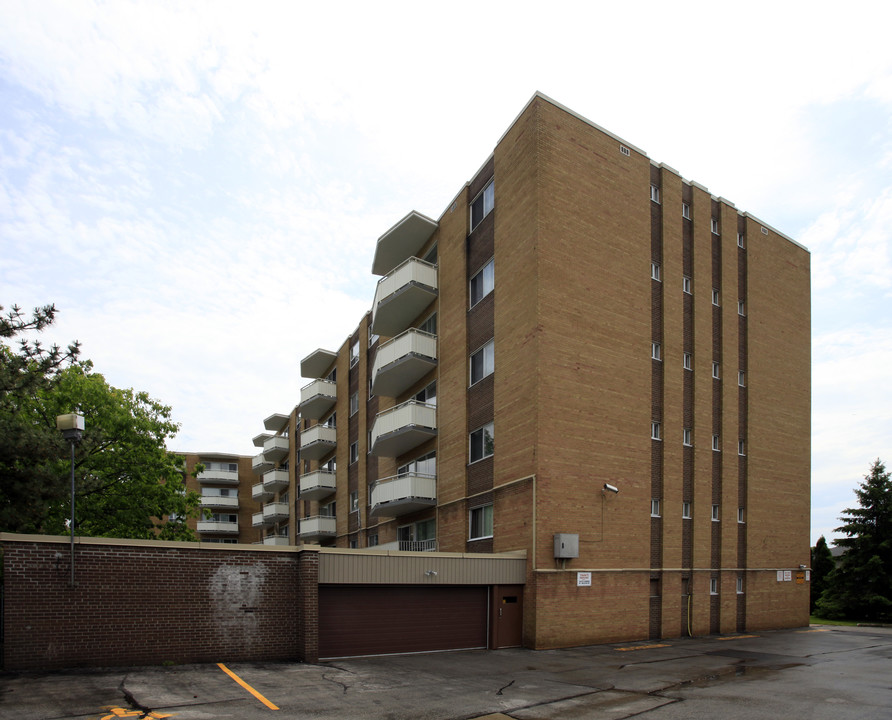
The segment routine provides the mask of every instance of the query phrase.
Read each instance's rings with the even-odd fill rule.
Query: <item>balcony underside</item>
[[[372,273],[376,275],[385,275],[408,258],[416,255],[436,230],[438,226],[437,222],[419,213],[412,211],[378,239],[373,260]]]
[[[336,403],[336,397],[325,393],[319,393],[300,403],[300,412],[302,417],[307,419],[318,420],[324,416]]]
[[[333,451],[336,447],[336,442],[325,439],[319,439],[301,447],[301,459],[318,460],[324,457]]]
[[[390,501],[373,506],[370,511],[370,516],[375,517],[396,517],[416,512],[425,509],[436,506],[437,502],[435,498],[406,497],[402,499]]]
[[[375,309],[373,320],[373,332],[386,337],[393,337],[406,330],[417,317],[437,298],[438,292],[436,288],[412,280],[388,296],[380,300]]]
[[[278,463],[288,456],[289,448],[289,442],[288,438],[279,436],[271,439],[264,443],[263,455],[265,459],[274,463]]]
[[[412,425],[399,428],[375,438],[371,453],[380,457],[398,457],[436,436],[437,432],[436,428]]]
[[[288,471],[282,470],[272,470],[264,474],[263,479],[263,486],[266,491],[273,493],[287,489],[290,484],[288,475]]]
[[[409,353],[384,366],[378,370],[373,381],[372,392],[376,395],[387,397],[397,397],[413,385],[437,366],[437,360],[417,353]]]
[[[272,499],[274,495],[272,491],[265,489],[262,482],[252,486],[252,499],[257,502],[265,502]]]
[[[276,413],[271,415],[264,420],[264,426],[267,431],[280,432],[288,425],[289,419],[289,415],[280,414]]]
[[[258,474],[262,474],[273,467],[273,463],[265,458],[263,454],[259,454],[252,459],[252,470]]]
[[[323,377],[327,370],[334,363],[337,353],[322,349],[317,349],[302,359],[300,364],[301,376],[305,378],[314,379]]]

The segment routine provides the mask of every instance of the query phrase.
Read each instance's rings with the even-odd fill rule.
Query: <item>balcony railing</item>
[[[408,474],[384,479],[375,484],[371,491],[371,515],[379,517],[395,517],[435,506],[437,502],[436,489],[436,477],[431,475],[415,474]]]
[[[281,491],[287,489],[290,484],[288,470],[276,469],[265,472],[263,476],[263,486],[265,490],[272,493]]]
[[[301,459],[317,460],[329,453],[336,447],[337,441],[337,435],[336,428],[323,425],[316,425],[302,432],[300,437],[301,443]]]
[[[276,436],[270,438],[263,443],[263,455],[265,459],[274,463],[283,460],[288,454],[290,444],[288,437],[282,436]]]
[[[252,499],[257,502],[265,502],[272,499],[274,495],[274,493],[264,488],[263,482],[252,485]]]
[[[264,537],[260,544],[268,545],[287,546],[291,544],[289,539],[287,536],[275,535]]]
[[[263,511],[252,514],[252,527],[261,527],[274,524],[272,520],[265,520]]]
[[[230,485],[238,485],[239,479],[237,470],[210,469],[206,469],[197,476],[198,482],[203,484],[208,483]]]
[[[301,388],[301,396],[300,411],[303,418],[318,420],[333,407],[336,401],[337,388],[336,384],[327,380],[317,379]]]
[[[207,520],[197,522],[197,533],[204,533],[229,534],[237,534],[239,530],[237,522],[230,522]]]
[[[252,458],[252,470],[257,474],[262,474],[273,467],[273,462],[266,458],[262,452]]]
[[[438,296],[437,266],[414,257],[408,259],[379,281],[374,298],[372,326],[374,332],[383,336],[393,337],[407,329],[412,321]]]
[[[376,354],[372,372],[372,392],[376,395],[391,397],[398,396],[432,370],[437,365],[437,336],[412,328],[380,346]]]
[[[304,518],[300,520],[299,534],[302,539],[307,540],[330,538],[334,538],[337,532],[336,523],[336,518],[331,516],[313,516],[315,517]]]
[[[374,455],[388,457],[397,457],[435,436],[437,432],[436,406],[411,400],[378,414],[372,427],[372,447],[371,451]]]
[[[289,517],[289,504],[285,502],[272,502],[264,505],[262,511],[264,524],[279,522]]]
[[[319,500],[335,492],[336,488],[336,473],[329,470],[316,470],[316,471],[300,476],[300,498],[303,500]]]
[[[375,547],[380,550],[395,550],[413,552],[433,552],[437,550],[437,539],[423,540],[412,541],[404,540],[396,541],[381,544]]]
[[[200,502],[201,507],[217,509],[238,509],[239,505],[238,498],[237,496],[231,497],[218,496],[214,495],[201,495]]]

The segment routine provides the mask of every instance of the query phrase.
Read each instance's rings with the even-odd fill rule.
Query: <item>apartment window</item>
[[[719,515],[719,505],[714,503],[711,507],[711,518],[713,522],[718,522],[720,518]]]
[[[712,293],[712,303],[715,307],[720,305],[720,294],[718,289],[713,288]]]
[[[739,507],[738,510],[738,515],[737,517],[738,523],[743,524],[745,523],[745,510],[743,507]]]
[[[379,338],[378,334],[373,333],[371,326],[369,324],[368,333],[369,338],[368,341],[368,346],[371,347]]]
[[[686,351],[683,355],[683,366],[685,370],[692,370],[692,354]]]
[[[351,394],[350,399],[350,415],[352,416],[358,412],[358,407],[359,403],[358,398],[358,392]]]
[[[714,434],[712,437],[712,447],[713,451],[720,451],[720,440],[719,435]]]
[[[686,203],[682,203],[682,212],[683,218],[687,219],[691,219],[691,208],[690,204]]]
[[[494,341],[490,340],[488,343],[471,355],[470,364],[470,384],[473,385],[494,372]]]
[[[655,498],[651,502],[651,517],[660,517],[660,500]]]
[[[736,594],[744,594],[743,583],[743,577],[739,575],[736,579]]]
[[[692,282],[690,276],[683,276],[683,292],[687,294],[692,294]]]
[[[336,428],[336,413],[332,413],[325,421],[323,424],[326,427],[332,428]]]
[[[348,543],[348,547],[351,549],[355,549],[358,547],[357,540],[355,539],[350,539]]]
[[[320,504],[319,509],[320,516],[327,517],[336,517],[336,501],[332,501],[326,504]]]
[[[738,314],[741,316],[745,316],[746,312],[745,311],[745,301],[743,300],[739,300],[738,303]]]
[[[469,539],[473,540],[493,537],[493,506],[492,504],[470,509],[469,528]]]
[[[654,421],[652,424],[652,431],[651,438],[654,440],[661,440],[661,423]]]
[[[358,443],[355,442],[350,444],[349,451],[349,459],[350,465],[358,460]]]
[[[745,440],[743,439],[739,439],[738,444],[738,455],[743,456],[746,454],[745,449]]]
[[[478,303],[494,289],[494,261],[490,260],[486,265],[471,278],[470,285],[470,307],[474,307]]]
[[[436,477],[436,453],[435,451],[419,457],[412,461],[397,468],[397,475],[401,477],[409,475],[417,475],[431,477]]]
[[[470,462],[472,463],[493,455],[494,449],[494,424],[491,422],[478,429],[470,433]]]
[[[716,235],[720,234],[719,221],[715,218],[711,218],[711,232]]]
[[[419,325],[418,330],[434,335],[437,333],[437,313],[434,312],[423,322]]]
[[[653,202],[660,203],[660,189],[655,185],[650,185],[650,197]]]
[[[743,248],[745,248],[745,238],[744,234],[738,232],[737,237],[737,241],[738,247]]]
[[[661,268],[659,263],[653,262],[651,264],[651,276],[653,280],[660,281],[661,279]]]
[[[494,182],[492,180],[484,189],[471,203],[470,209],[471,221],[471,230],[473,231],[479,224],[494,208]]]
[[[351,512],[359,510],[359,504],[358,491],[352,491],[349,495],[350,510]]]
[[[374,547],[378,545],[378,535],[379,534],[375,533],[368,536],[368,542],[367,547]]]
[[[429,405],[436,406],[437,402],[437,396],[436,381],[434,381],[413,396],[416,402],[424,403]]]
[[[325,379],[330,382],[335,383],[336,383],[336,381],[337,373],[336,368],[334,368]]]
[[[712,362],[712,377],[715,379],[720,379],[720,364],[717,362]]]
[[[741,387],[745,387],[745,372],[741,370],[741,371],[738,372],[738,385]]]
[[[689,428],[683,428],[683,445],[688,446],[692,446],[692,430]]]
[[[661,347],[660,343],[652,342],[652,359],[657,360],[661,360]]]
[[[691,502],[683,502],[682,507],[682,519],[689,519],[692,517],[691,512]]]
[[[710,595],[718,595],[718,578],[710,578]]]
[[[373,389],[372,380],[371,377],[368,381],[368,398],[370,399],[374,396]]]
[[[351,345],[350,354],[350,363],[351,367],[357,363],[359,359],[359,342],[358,340]]]

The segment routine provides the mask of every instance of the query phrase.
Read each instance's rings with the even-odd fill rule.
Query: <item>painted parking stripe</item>
[[[644,645],[624,647],[614,648],[617,651],[623,652],[657,648],[670,647],[670,644],[647,644],[649,645]]]
[[[245,689],[267,707],[273,710],[279,710],[279,707],[274,704],[261,694],[249,685],[237,675],[221,663],[217,663],[218,667],[225,673],[231,677],[234,681]]]
[[[715,639],[721,641],[730,640],[734,640],[752,638],[756,638],[760,636],[754,635],[734,635],[736,636],[731,636],[719,637]]]

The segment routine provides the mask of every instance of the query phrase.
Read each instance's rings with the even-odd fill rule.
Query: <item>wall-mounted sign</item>
[[[592,572],[577,572],[577,586],[592,586]]]

